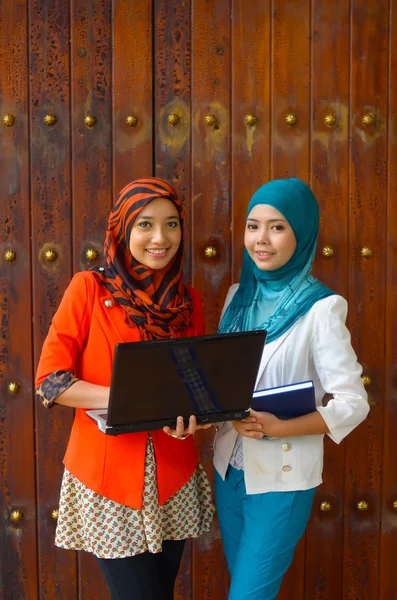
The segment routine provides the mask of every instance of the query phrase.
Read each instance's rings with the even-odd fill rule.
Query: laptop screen
[[[248,409],[250,405],[266,336],[265,331],[254,331],[189,338],[180,338],[161,341],[138,342],[117,344],[115,350],[107,425],[118,425],[174,418],[179,415],[187,417],[192,414],[201,415]]]

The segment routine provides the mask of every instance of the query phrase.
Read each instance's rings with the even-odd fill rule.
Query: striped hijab
[[[110,213],[104,247],[105,267],[95,267],[91,269],[113,297],[124,308],[126,322],[131,326],[138,326],[142,340],[163,339],[182,335],[190,325],[192,316],[192,302],[188,291],[182,280],[183,256],[183,245],[182,241],[176,254],[166,267],[156,272],[137,261],[132,255],[129,248],[129,241],[132,227],[139,213],[153,200],[162,197],[171,201],[177,206],[182,229],[184,214],[181,203],[174,189],[165,181],[155,178],[144,178],[133,182],[124,187]]]

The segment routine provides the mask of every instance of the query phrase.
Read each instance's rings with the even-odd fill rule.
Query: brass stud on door
[[[4,258],[6,262],[14,262],[16,259],[16,253],[12,250],[7,250],[4,255]]]
[[[393,501],[392,505],[394,510],[397,510],[397,500]]]
[[[46,250],[44,255],[47,262],[53,262],[56,260],[57,256],[57,252],[53,249],[49,249],[47,250]]]
[[[94,128],[97,122],[97,118],[92,115],[87,115],[84,120],[84,123],[87,128],[90,129]]]
[[[11,394],[16,395],[19,393],[20,389],[20,384],[17,382],[10,382],[8,385],[8,389]]]
[[[211,259],[216,257],[218,252],[217,253],[217,248],[214,246],[207,246],[205,249],[204,253],[207,258]]]
[[[333,248],[330,246],[326,246],[322,248],[322,253],[324,257],[331,258],[333,257],[335,253]]]
[[[322,501],[320,505],[320,511],[325,512],[327,512],[331,510],[332,506],[330,502],[326,501]]]
[[[20,510],[16,509],[11,512],[11,519],[14,523],[18,523],[23,520],[24,516],[23,512]]]
[[[209,126],[219,129],[218,121],[215,115],[211,114],[209,114],[205,116],[205,123]]]
[[[367,375],[363,375],[361,378],[362,382],[365,387],[368,387],[372,382],[371,378]]]
[[[57,122],[57,117],[53,114],[46,114],[43,120],[44,124],[50,127],[54,126]]]
[[[285,123],[289,126],[294,126],[297,122],[297,118],[296,114],[291,112],[292,113],[288,113],[285,117]]]
[[[58,509],[54,509],[53,511],[52,509],[51,515],[52,519],[56,521],[57,520],[59,515],[59,511]]]
[[[172,113],[167,117],[167,121],[169,125],[174,126],[178,124],[180,120],[180,116],[176,113]]]
[[[375,116],[373,113],[369,112],[369,113],[364,114],[362,118],[362,124],[365,128],[366,127],[373,125],[375,122]]]
[[[335,115],[331,113],[329,114],[327,114],[324,118],[324,122],[326,126],[330,128],[334,126],[335,125],[337,120]]]
[[[15,123],[15,117],[11,114],[6,114],[3,118],[3,124],[7,127],[12,127]]]
[[[362,257],[364,258],[368,258],[372,257],[374,253],[373,250],[368,247],[363,247],[360,252]]]
[[[369,505],[366,501],[362,500],[357,503],[357,507],[360,512],[364,512],[368,510],[369,506]]]
[[[258,119],[256,115],[252,114],[249,114],[245,116],[245,122],[248,126],[253,127],[255,126],[258,121]]]
[[[130,115],[126,117],[126,123],[128,127],[136,127],[139,121],[138,117],[134,115]]]
[[[97,259],[99,255],[98,251],[94,248],[90,248],[86,250],[85,255],[87,260],[91,262],[93,262]]]

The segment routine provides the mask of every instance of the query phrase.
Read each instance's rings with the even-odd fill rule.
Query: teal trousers
[[[315,488],[303,491],[283,492],[270,492],[259,494],[247,495],[244,480],[244,471],[229,467],[224,482],[215,470],[215,489],[218,518],[223,544],[231,579],[228,600],[276,600],[283,577],[291,563],[296,545],[304,532],[310,515]]]

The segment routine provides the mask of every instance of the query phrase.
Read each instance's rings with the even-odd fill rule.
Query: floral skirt
[[[203,467],[199,464],[195,472],[187,483],[163,505],[159,506],[156,482],[156,466],[153,445],[149,436],[146,456],[142,510],[138,510],[119,504],[96,493],[86,487],[66,469],[63,476],[55,543],[59,547],[89,552],[100,558],[122,558],[139,554],[148,551],[152,553],[162,552],[162,540],[179,540],[196,537],[210,530],[213,516],[213,508],[210,485]]]

